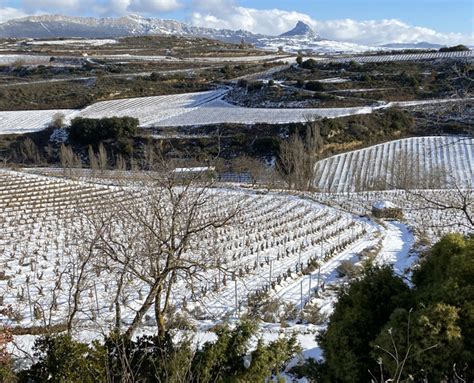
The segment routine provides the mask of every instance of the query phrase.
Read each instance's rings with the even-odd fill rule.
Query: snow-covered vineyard
[[[417,238],[432,241],[439,240],[443,235],[454,232],[472,234],[474,229],[463,211],[466,201],[472,201],[473,192],[472,189],[451,190],[446,189],[442,190],[414,190],[410,191],[398,190],[334,193],[304,193],[307,197],[324,204],[338,208],[356,215],[365,216],[371,214],[374,203],[378,201],[387,201],[400,208],[403,213],[403,221],[416,232]],[[472,202],[465,208],[471,218],[474,214],[474,207]]]
[[[315,187],[322,191],[339,192],[346,192],[366,190],[378,190],[397,186],[403,188],[447,188],[455,186],[461,187],[472,187],[474,182],[474,140],[455,136],[432,136],[430,137],[417,137],[393,141],[338,155],[319,161],[316,166]]]
[[[264,195],[236,190],[214,190],[200,214],[205,217],[214,214],[221,215],[239,205],[238,214],[229,226],[204,233],[189,251],[212,258],[212,254],[219,254],[220,271],[209,270],[203,280],[194,280],[191,287],[183,277],[172,292],[172,301],[178,310],[184,310],[198,319],[215,319],[244,310],[248,296],[258,291],[271,290],[284,302],[290,302],[300,306],[312,298],[317,286],[316,278],[330,285],[336,268],[342,260],[354,259],[362,250],[377,243],[379,228],[375,224],[342,211],[324,206],[307,199],[277,194]],[[70,296],[82,257],[87,249],[85,240],[91,233],[91,217],[110,208],[111,200],[123,207],[139,203],[142,193],[132,190],[8,171],[0,171],[0,261],[2,273],[0,280],[0,296],[2,305],[12,304],[17,320],[14,326],[43,325],[47,323],[63,323],[71,307]],[[111,278],[112,265],[106,270],[98,259],[87,266],[88,277],[84,282],[80,297],[81,305],[77,317],[84,326],[91,325],[98,317],[105,325],[112,320],[114,313],[111,307],[116,289],[117,278]],[[147,284],[135,278],[129,278],[120,296],[123,307],[123,322],[127,323],[147,292]],[[321,273],[318,278],[314,266],[321,261]],[[204,246],[198,250],[198,243]]]
[[[223,88],[210,91],[161,96],[122,99],[95,103],[81,110],[52,110],[30,111],[0,111],[0,134],[25,133],[43,130],[59,113],[69,120],[75,117],[98,118],[117,116],[126,116],[138,118],[141,128],[209,125],[223,123],[248,124],[262,123],[277,124],[303,122],[310,116],[333,118],[359,114],[368,114],[380,109],[395,106],[399,107],[434,104],[457,101],[452,99],[440,100],[430,100],[399,102],[393,102],[374,106],[341,108],[303,108],[299,109],[275,108],[249,108],[232,105],[222,100],[228,90]]]
[[[4,111],[0,112],[0,134],[20,134],[33,132],[42,130],[50,123],[51,123],[56,115],[60,115],[67,116],[74,112],[73,110],[41,110],[37,111]]]
[[[474,58],[474,51],[470,50],[469,51],[449,52],[441,52],[421,53],[405,54],[383,55],[354,56],[342,58],[328,59],[324,61],[333,62],[337,62],[341,63],[353,61],[361,63],[380,63],[398,61],[416,61],[427,60],[450,59],[470,59]]]

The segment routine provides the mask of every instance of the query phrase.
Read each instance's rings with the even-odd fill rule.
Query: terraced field
[[[474,58],[474,51],[451,52],[443,52],[421,53],[405,54],[383,55],[354,56],[339,58],[331,58],[324,61],[340,63],[354,61],[360,63],[378,63],[400,61],[417,61],[428,60],[451,59],[468,59],[470,60]]]
[[[202,237],[192,239],[188,256],[192,258],[206,254],[210,266],[215,261],[210,254],[219,254],[220,270],[209,268],[205,278],[193,280],[193,286],[188,286],[188,277],[185,274],[176,276],[179,280],[172,292],[173,305],[201,319],[215,319],[245,309],[247,297],[263,289],[274,289],[280,292],[281,299],[286,300],[286,291],[293,291],[303,278],[308,283],[307,275],[314,274],[312,288],[307,287],[296,303],[294,296],[288,292],[288,300],[303,306],[309,300],[317,287],[314,268],[302,273],[315,262],[328,262],[319,278],[328,278],[342,260],[354,257],[354,254],[374,243],[374,234],[378,229],[351,215],[301,198],[275,194],[261,195],[242,191],[214,190],[198,214],[202,218],[210,215],[221,215],[239,203],[240,211],[230,225],[216,230],[210,229],[203,232]],[[17,325],[41,325],[46,321],[62,323],[70,312],[71,295],[78,268],[85,255],[86,239],[93,232],[90,218],[111,209],[110,200],[123,207],[132,203],[136,206],[147,199],[144,189],[99,186],[94,184],[8,171],[0,171],[0,264],[4,277],[0,281],[2,304],[11,304],[18,316]],[[82,271],[88,275],[84,277],[80,296],[81,305],[77,317],[82,326],[88,326],[94,321],[91,318],[102,318],[104,325],[115,316],[110,310],[118,278],[111,278],[110,273],[119,270],[108,261],[107,266],[97,252],[93,261]],[[145,297],[149,286],[142,281],[130,277],[120,294],[122,297],[122,320],[128,324],[134,313],[134,310]],[[133,222],[129,229],[133,231]]]
[[[315,187],[321,190],[341,193],[364,190],[377,190],[399,186],[411,188],[425,187],[432,188],[449,187],[455,184],[459,187],[472,187],[474,183],[474,140],[450,136],[441,137],[417,137],[393,141],[363,149],[334,156],[318,162],[316,166]]]
[[[65,116],[66,120],[76,117],[95,118],[118,116],[127,116],[139,118],[141,128],[209,125],[223,123],[248,124],[262,123],[279,124],[305,121],[308,116],[315,116],[333,118],[358,114],[367,114],[381,109],[395,106],[404,107],[455,102],[451,99],[396,102],[365,107],[331,108],[303,108],[299,109],[271,108],[250,108],[235,106],[221,100],[228,90],[222,88],[212,91],[162,96],[123,99],[99,102],[80,110],[56,110],[0,112],[0,134],[23,133],[43,130],[58,112]]]

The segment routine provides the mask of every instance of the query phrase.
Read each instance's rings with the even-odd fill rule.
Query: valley
[[[263,341],[245,349],[242,358],[260,357],[252,346],[283,350],[266,382],[279,377],[289,382],[332,381],[303,379],[325,373],[332,326],[353,287],[376,275],[385,280],[359,297],[371,308],[370,294],[387,294],[371,313],[392,299],[418,294],[425,280],[420,279],[431,253],[453,246],[459,259],[471,250],[474,229],[473,51],[466,46],[418,45],[409,48],[392,44],[369,46],[325,39],[303,22],[277,37],[243,31],[195,27],[177,21],[131,16],[103,19],[62,16],[32,16],[0,23],[0,326],[8,331],[8,341],[0,340],[0,347],[18,369],[30,374],[39,360],[35,342],[64,337],[100,354],[103,342],[124,338],[130,347],[147,338],[158,349],[168,335],[171,349],[189,339],[190,371],[195,367],[193,358],[223,334],[220,325],[241,331],[240,324],[255,323],[254,338]],[[415,297],[390,307],[382,325],[399,312],[415,307]],[[235,382],[253,381],[258,373]],[[461,302],[453,312],[465,314]],[[302,348],[290,348],[291,337]],[[462,278],[471,271],[467,265]]]

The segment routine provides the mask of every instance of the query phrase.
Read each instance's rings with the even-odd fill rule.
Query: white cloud
[[[473,44],[473,37],[464,35],[457,33],[440,33],[428,28],[412,26],[396,19],[357,21],[349,19],[342,20],[321,21],[316,23],[316,28],[319,33],[326,38],[330,39],[361,43],[366,44],[381,44],[389,42],[407,43],[424,41],[433,43],[448,44],[466,43]]]
[[[474,44],[474,37],[457,33],[440,33],[428,28],[412,26],[395,19],[359,21],[348,19],[324,21],[318,21],[305,14],[277,9],[268,9],[264,10],[241,7],[233,0],[197,0],[193,3],[195,11],[191,13],[190,22],[196,26],[236,29],[245,29],[255,33],[259,33],[271,35],[278,35],[292,28],[298,20],[305,22],[324,38],[352,42],[360,44],[372,45],[393,42],[407,43],[424,41],[443,44]]]
[[[26,16],[26,14],[19,10],[15,8],[9,7],[2,7],[4,8],[0,8],[0,23],[2,23],[15,18],[20,18]]]
[[[393,42],[407,43],[424,41],[449,45],[461,43],[474,45],[474,36],[457,33],[443,33],[427,28],[409,25],[399,20],[393,19],[359,21],[348,19],[321,21],[315,20],[306,14],[278,9],[260,9],[248,8],[240,6],[237,0],[194,0],[188,8],[189,21],[192,25],[213,28],[242,29],[257,33],[272,35],[278,35],[291,29],[300,20],[305,22],[324,38],[368,45],[372,45]],[[136,13],[148,16],[158,16],[162,13],[184,8],[185,0],[106,0],[102,1],[92,0],[21,0],[19,8],[5,6],[5,1],[0,0],[0,22],[33,14],[55,13],[73,15],[94,14],[100,16],[119,16],[131,13]]]
[[[240,29],[248,30],[255,33],[267,34],[271,35],[283,33],[290,29],[300,20],[314,26],[315,22],[307,15],[297,12],[293,12],[276,9],[260,10],[238,6],[236,2],[231,0],[198,0],[193,3],[194,12],[192,12],[190,21],[193,25],[213,28]]]
[[[141,12],[151,14],[157,12],[167,12],[176,10],[182,8],[183,6],[179,1],[175,0],[130,0],[127,10],[134,12]]]
[[[156,15],[159,13],[173,11],[182,8],[183,6],[180,0],[108,0],[100,2],[93,0],[23,0],[21,3],[22,8],[27,14],[50,13],[75,15],[94,14],[102,16],[114,16],[123,15],[131,13],[137,13],[147,15]]]

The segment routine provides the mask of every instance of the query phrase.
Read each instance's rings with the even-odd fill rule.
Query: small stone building
[[[389,201],[376,201],[372,206],[372,215],[377,218],[384,219],[399,219],[403,218],[403,213],[402,209],[397,206]]]

